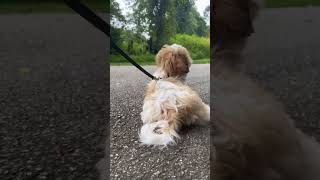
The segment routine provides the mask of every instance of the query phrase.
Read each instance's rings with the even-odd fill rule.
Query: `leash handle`
[[[106,22],[100,17],[94,13],[94,12],[84,5],[77,0],[64,0],[67,5],[76,12],[82,17],[92,24],[94,26],[107,35],[110,39],[111,46],[128,61],[149,77],[154,80],[158,80],[159,79],[155,77],[148,72],[138,64],[120,48],[113,42],[111,37],[110,34],[110,25]]]

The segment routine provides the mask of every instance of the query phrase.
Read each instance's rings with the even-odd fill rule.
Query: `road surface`
[[[0,179],[4,180],[9,179],[97,179],[99,175],[95,167],[96,163],[104,156],[105,140],[105,134],[107,118],[106,110],[108,106],[108,67],[106,61],[106,37],[78,15],[68,14],[9,14],[0,16],[1,25],[0,32],[0,146]]]
[[[302,129],[306,133],[316,138],[320,142],[320,72],[320,53],[319,49],[320,45],[320,7],[308,7],[306,8],[292,8],[270,9],[262,11],[261,15],[254,24],[256,33],[252,35],[249,40],[248,46],[245,53],[246,59],[245,69],[248,74],[253,78],[258,80],[265,86],[267,90],[273,93],[279,101],[283,103],[289,115],[295,120],[297,127]]]
[[[110,158],[111,164],[111,179],[151,179],[155,178],[166,179],[174,179],[178,178],[185,179],[209,179],[210,164],[209,159],[209,152],[210,148],[209,141],[209,127],[196,127],[185,129],[181,132],[181,140],[174,146],[167,149],[163,149],[141,146],[138,140],[138,132],[142,125],[140,117],[140,113],[142,109],[144,94],[144,89],[146,85],[150,80],[136,68],[131,66],[112,66],[110,71],[111,75],[110,87],[111,87],[110,101],[111,105],[111,123],[110,127],[111,133],[110,145],[111,149]],[[210,67],[208,63],[207,65],[192,65],[191,70],[187,78],[187,84],[199,93],[204,102],[209,103],[210,71]],[[154,67],[147,67],[148,72],[154,72]]]

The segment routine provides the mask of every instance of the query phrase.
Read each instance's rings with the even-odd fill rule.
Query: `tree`
[[[124,25],[126,20],[125,19],[121,12],[119,5],[115,0],[113,0],[111,1],[110,10],[111,17],[110,19],[112,28],[114,28],[110,31],[112,32],[117,31],[117,30],[122,28]],[[118,36],[117,39],[119,39]]]
[[[111,20],[112,24],[119,22],[125,22],[126,20],[122,13],[121,12],[119,5],[119,3],[118,3],[114,0],[112,0],[111,3],[110,8]]]
[[[191,11],[195,5],[194,0],[176,0],[175,4],[176,8],[176,17],[175,17],[177,24],[177,33],[182,34],[189,34],[189,35],[194,33],[192,25],[192,15]]]
[[[133,6],[133,15],[132,15],[134,23],[136,26],[135,30],[139,34],[145,34],[149,38],[148,42],[149,46],[149,50],[152,54],[159,50],[164,43],[169,41],[169,38],[176,33],[176,23],[174,18],[175,14],[175,10],[174,1],[170,0],[134,0]]]
[[[210,5],[206,7],[203,13],[204,19],[207,23],[208,22],[210,21]]]
[[[142,35],[148,39],[146,42],[150,53],[154,53],[158,51],[163,44],[169,43],[170,38],[176,34],[190,34],[188,35],[196,34],[199,36],[208,36],[209,29],[203,17],[196,11],[194,0],[127,0],[127,2],[133,2],[131,6],[133,11],[130,21],[134,24],[132,31],[141,38]]]
[[[200,14],[194,7],[191,11],[193,20],[194,20],[194,28],[193,26],[194,34],[195,34],[201,37],[205,37],[208,36],[209,32],[209,28],[206,23],[203,17],[202,18]]]
[[[110,7],[110,11],[111,17],[110,16],[111,24],[111,30],[110,28],[111,33],[111,37],[114,43],[119,44],[121,43],[121,39],[122,29],[126,21],[124,17],[121,12],[119,5],[115,0],[112,0],[111,3]],[[115,53],[112,49],[111,52],[113,54]]]

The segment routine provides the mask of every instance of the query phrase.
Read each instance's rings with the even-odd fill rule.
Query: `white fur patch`
[[[177,52],[178,48],[182,48],[182,46],[177,44],[173,44],[169,47],[173,48],[175,54]]]
[[[159,80],[157,84],[156,85],[156,91],[154,95],[155,99],[155,104],[158,104],[154,107],[162,107],[163,104],[165,104],[171,108],[176,110],[177,111],[178,111],[178,107],[177,100],[178,97],[188,96],[188,93],[182,89],[181,89],[173,83],[166,81]]]
[[[180,105],[178,102],[178,98],[182,98],[190,95],[187,91],[173,83],[163,80],[158,80],[155,88],[155,91],[148,100],[144,101],[143,110],[141,113],[141,118],[144,124],[141,129],[139,136],[140,136],[140,140],[142,144],[151,145],[161,145],[166,146],[175,143],[174,137],[179,137],[173,128],[168,132],[161,134],[154,132],[155,128],[159,128],[168,127],[168,122],[165,116],[162,115],[169,109],[174,109],[177,113]]]
[[[162,80],[158,80],[156,87],[155,93],[152,96],[152,100],[148,100],[144,102],[143,108],[143,112],[141,113],[144,124],[146,122],[152,122],[148,120],[144,121],[146,114],[152,114],[153,120],[162,120],[160,117],[161,113],[161,110],[165,110],[161,107],[165,104],[171,108],[176,110],[177,112],[178,110],[177,98],[182,98],[186,96],[190,96],[188,92],[183,90],[173,83],[166,81]],[[153,117],[158,116],[158,119]]]
[[[147,102],[146,100],[143,106],[143,111],[140,113],[141,117],[143,123],[148,123],[157,121],[161,119],[161,105],[158,103],[153,102],[155,101],[148,100]]]
[[[168,127],[168,122],[163,120],[161,121],[159,121],[151,123],[147,123],[143,125],[139,134],[140,140],[141,143],[147,145],[157,145],[166,146],[171,144],[175,144],[175,138],[179,138],[178,134],[173,130],[168,131],[170,132],[165,132],[161,134],[154,132],[155,128],[163,128]]]
[[[204,117],[205,122],[206,121],[210,121],[210,106],[209,105],[205,105],[206,115],[208,115]]]
[[[154,73],[153,76],[157,78],[165,78],[165,73],[162,69],[158,68]]]
[[[154,95],[153,93],[153,97],[152,100],[148,100],[144,102],[143,109],[143,110],[140,115],[143,122],[144,123],[149,123],[162,120],[161,112],[166,111],[165,107],[164,109],[164,104],[168,107],[174,109],[178,112],[177,100],[177,96],[187,95],[186,94],[186,93],[182,91],[178,91],[178,87],[174,84],[166,81],[159,80],[156,85],[156,91]]]

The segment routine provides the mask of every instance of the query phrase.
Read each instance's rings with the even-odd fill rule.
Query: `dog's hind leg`
[[[204,103],[202,103],[201,107],[197,110],[193,116],[193,120],[192,120],[193,122],[191,123],[196,124],[205,125],[210,122],[210,106]]]
[[[203,120],[201,121],[209,122],[210,120],[210,106],[204,103],[203,104],[203,111],[200,116],[202,118],[199,118]]]

